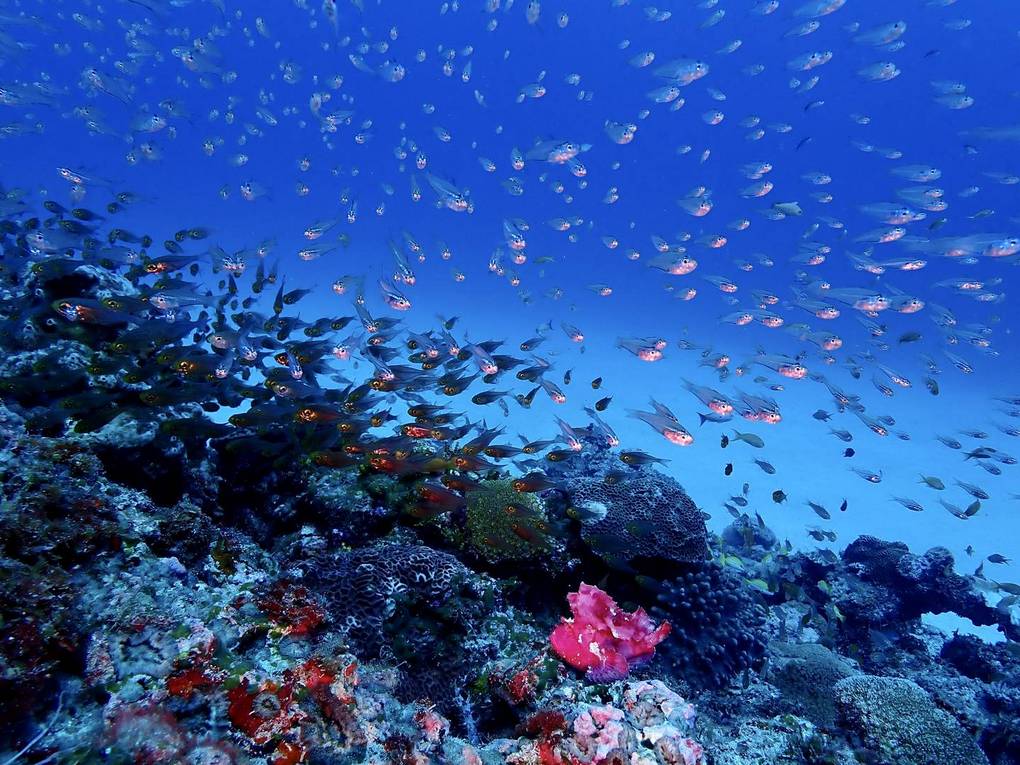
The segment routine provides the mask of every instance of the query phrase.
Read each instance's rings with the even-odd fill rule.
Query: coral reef
[[[549,555],[554,544],[549,534],[549,523],[541,499],[535,495],[516,491],[509,479],[483,481],[470,496],[466,507],[465,542],[472,551],[491,563],[501,563],[532,560]]]
[[[951,762],[967,765],[987,765],[987,758],[972,738],[951,715],[935,707],[930,696],[914,682],[901,678],[860,675],[842,679],[834,685],[837,708],[845,723],[860,735],[866,744],[883,761],[898,765],[932,765],[936,763]]]
[[[864,536],[851,543],[841,555],[850,577],[845,591],[836,597],[841,610],[849,620],[873,627],[881,627],[918,618],[924,613],[940,613],[951,612],[967,618],[977,625],[997,625],[1012,640],[1020,639],[1020,629],[1005,615],[987,604],[982,594],[974,587],[973,580],[955,573],[953,556],[944,548],[932,548],[922,555],[911,554],[905,544]]]
[[[836,723],[835,685],[841,680],[859,673],[848,660],[817,643],[774,643],[770,646],[769,657],[768,680],[782,693],[783,699],[789,703],[792,711],[820,727],[830,730]]]
[[[1007,585],[957,573],[948,551],[911,552],[902,544],[862,536],[845,549],[796,552],[757,517],[739,514],[718,538],[708,535],[704,515],[677,482],[647,464],[627,464],[592,427],[575,433],[580,450],[498,443],[504,429],[473,423],[420,395],[429,385],[452,397],[474,378],[477,359],[494,353],[490,383],[519,362],[488,343],[469,351],[428,333],[403,343],[380,318],[364,350],[378,363],[367,380],[323,387],[332,350],[321,335],[341,330],[353,316],[306,323],[288,310],[304,291],[278,288],[271,312],[258,313],[254,297],[275,280],[264,272],[248,299],[227,279],[216,296],[172,274],[199,267],[185,245],[206,235],[202,229],[179,231],[165,257],[149,250],[105,268],[100,265],[96,227],[62,253],[33,256],[26,239],[77,226],[58,204],[50,218],[6,221],[2,236],[5,256],[0,421],[0,738],[4,762],[153,763],[323,763],[525,765],[852,763],[855,757],[903,765],[943,762],[1004,765],[1020,760],[1020,658]],[[999,629],[1005,641],[994,646],[967,635],[944,636],[920,617],[947,611]],[[395,414],[397,399],[406,404],[407,421]]]
[[[566,485],[571,503],[582,519],[581,537],[589,547],[612,566],[640,570],[656,571],[662,563],[696,563],[704,559],[707,553],[705,523],[700,511],[675,480],[657,471],[643,470],[614,483],[607,483],[602,476],[579,475]]]

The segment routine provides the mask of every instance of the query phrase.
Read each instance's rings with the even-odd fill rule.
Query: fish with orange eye
[[[532,472],[520,478],[514,479],[511,483],[512,488],[519,493],[534,493],[554,488],[558,485],[551,480],[544,473],[538,472]]]
[[[438,405],[420,404],[415,404],[407,408],[407,413],[411,416],[417,418],[430,418],[444,411],[444,407]]]
[[[55,311],[69,322],[79,322],[88,324],[107,325],[125,324],[137,320],[129,314],[107,308],[95,300],[78,298],[80,299],[66,299],[55,301],[52,305]]]
[[[342,417],[341,412],[330,407],[312,404],[299,408],[294,416],[296,421],[306,423],[313,424],[336,421]]]
[[[459,454],[452,457],[452,461],[455,468],[462,471],[473,471],[488,470],[496,467],[495,464],[480,458]]]
[[[397,474],[400,470],[402,466],[399,461],[389,456],[381,455],[370,456],[368,461],[371,468],[376,471],[392,474]]]
[[[481,485],[480,481],[475,481],[460,474],[448,473],[440,477],[441,483],[449,489],[465,493],[478,489]]]
[[[359,464],[360,459],[349,454],[344,451],[323,450],[314,452],[310,455],[311,462],[317,466],[339,468],[350,467]]]
[[[453,378],[444,383],[441,389],[444,394],[448,396],[454,396],[459,394],[469,387],[473,381],[477,379],[478,375],[471,375],[458,378]]]
[[[506,445],[490,445],[481,450],[487,456],[493,459],[504,459],[516,456],[522,453],[522,449]]]
[[[550,439],[546,440],[539,440],[526,443],[522,448],[522,451],[526,454],[535,454],[547,448],[555,443],[555,439]]]
[[[466,498],[445,486],[426,482],[418,485],[416,492],[421,500],[444,510],[456,510],[466,505]]]
[[[395,417],[390,414],[389,410],[385,410],[385,411],[373,413],[369,418],[368,423],[370,427],[380,427],[388,421],[395,419]]]
[[[460,453],[471,456],[475,456],[486,447],[490,445],[495,438],[503,432],[503,428],[486,428],[472,439],[463,445],[460,449]]]
[[[545,459],[550,462],[561,462],[576,454],[577,452],[571,449],[556,449],[546,453]]]

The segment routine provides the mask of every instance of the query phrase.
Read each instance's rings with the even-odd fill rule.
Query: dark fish
[[[576,454],[575,451],[568,449],[559,449],[548,452],[545,456],[546,460],[553,462],[561,462]]]
[[[612,396],[608,396],[603,398],[596,402],[594,406],[595,410],[600,412],[605,411],[608,407],[612,400]]]
[[[772,498],[773,502],[779,504],[787,500],[787,496],[783,490],[775,490],[772,494]]]
[[[597,377],[591,381],[591,387],[596,390],[600,388],[602,384],[602,377]]]
[[[984,490],[978,486],[957,480],[956,485],[960,487],[977,499],[982,500],[989,500],[989,494]]]
[[[662,464],[666,464],[670,461],[668,459],[658,458],[639,450],[620,451],[619,457],[621,461],[631,466],[642,466],[654,463]]]
[[[732,463],[729,463],[725,465],[724,470],[724,474],[725,476],[729,476],[731,475],[733,471],[733,467]]]
[[[852,447],[849,447],[843,451],[843,456],[849,458],[855,456],[855,451]]]
[[[826,520],[831,520],[831,514],[821,505],[812,501],[807,501],[806,504],[820,517]]]
[[[477,405],[484,405],[496,401],[509,394],[509,391],[484,391],[472,396],[471,402]]]

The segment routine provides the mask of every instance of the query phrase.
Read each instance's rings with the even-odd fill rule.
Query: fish
[[[820,517],[826,520],[831,520],[831,515],[828,510],[818,503],[811,501],[807,501],[806,504]]]
[[[736,440],[742,441],[755,448],[763,448],[765,445],[764,440],[755,434],[747,433],[742,433],[738,431],[734,431],[734,436],[732,437]]]
[[[962,488],[969,494],[979,500],[988,500],[991,496],[983,489],[973,484],[957,480],[954,484]]]
[[[895,501],[902,505],[909,510],[916,512],[923,512],[924,508],[921,504],[909,498],[899,497],[898,496],[891,498]]]
[[[653,464],[668,464],[669,460],[653,456],[640,450],[626,450],[620,452],[619,457],[621,461],[630,466],[637,467]]]

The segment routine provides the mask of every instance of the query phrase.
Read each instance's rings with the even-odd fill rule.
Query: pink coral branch
[[[556,654],[574,668],[585,672],[590,679],[599,682],[608,682],[626,677],[631,668],[648,660],[654,655],[655,647],[669,634],[670,626],[666,621],[655,628],[642,607],[633,612],[622,611],[610,595],[595,586],[582,583],[578,591],[567,595],[572,617],[563,619],[550,635],[550,644]]]

